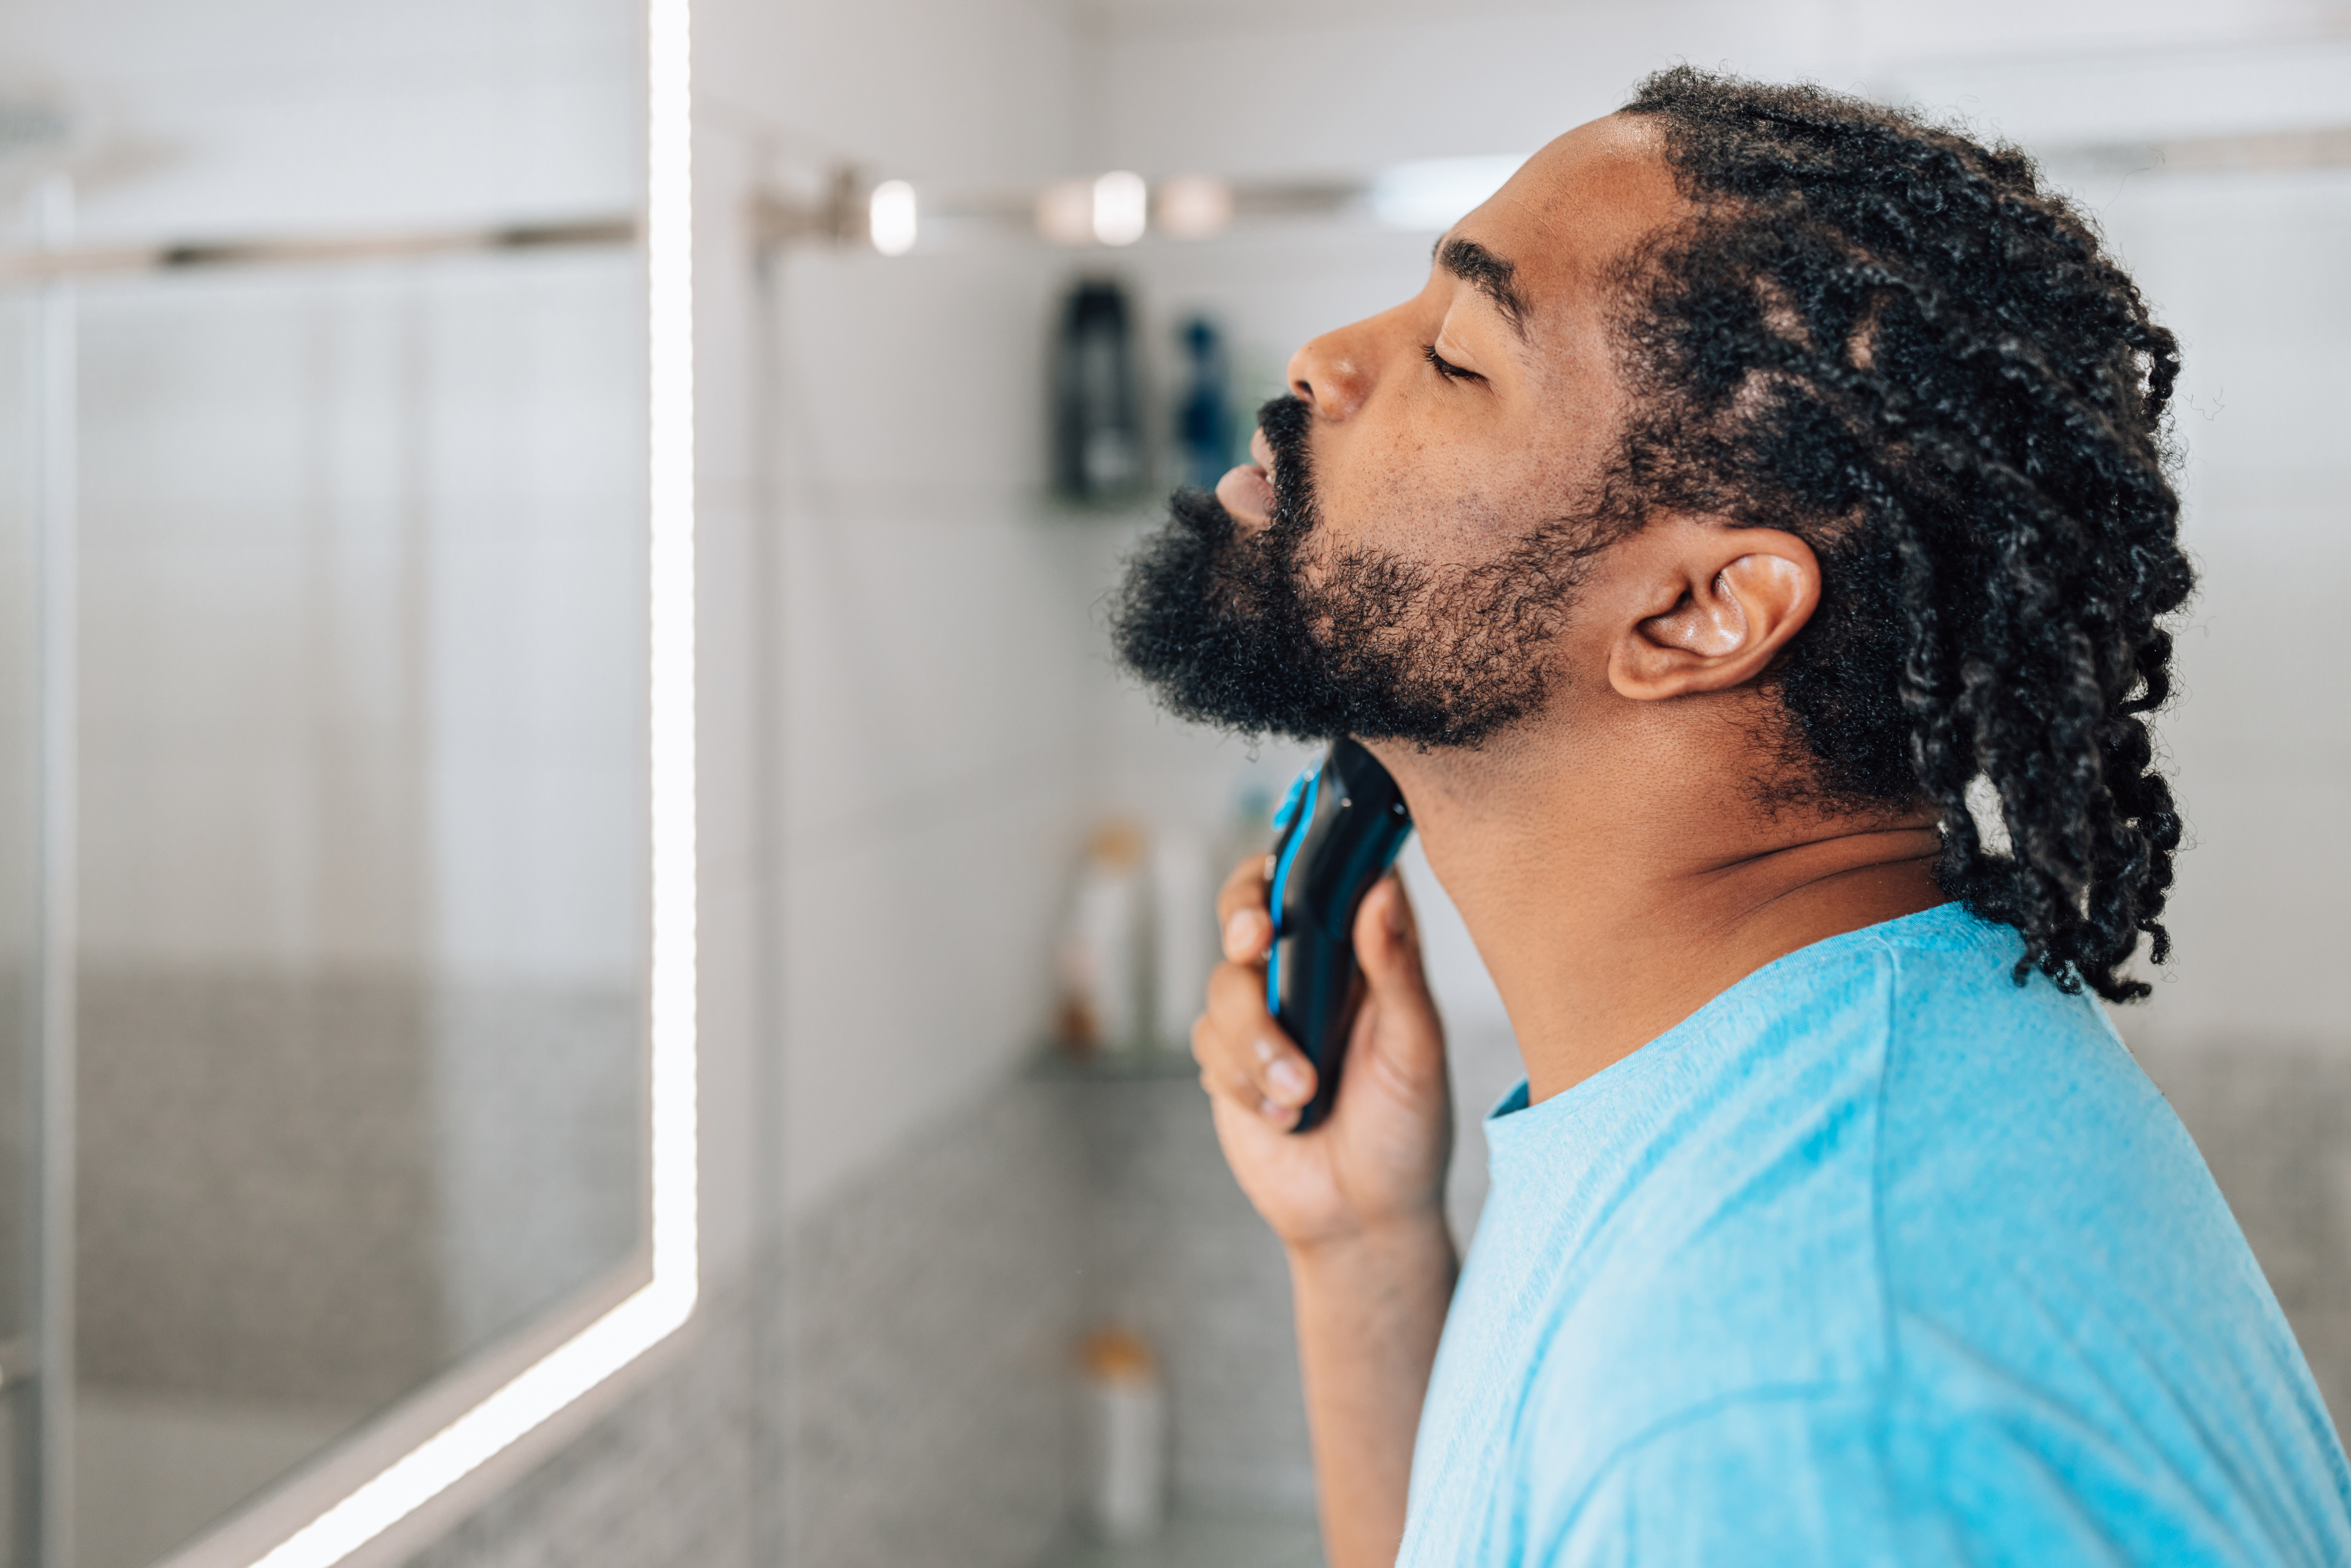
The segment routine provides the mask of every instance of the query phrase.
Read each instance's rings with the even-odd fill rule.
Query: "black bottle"
[[[1067,297],[1056,355],[1054,480],[1057,491],[1067,499],[1092,504],[1112,503],[1137,495],[1144,478],[1144,455],[1141,417],[1141,392],[1131,309],[1124,289],[1113,281],[1088,281],[1078,284]]]
[[[1176,421],[1184,484],[1211,490],[1237,460],[1233,401],[1220,335],[1212,321],[1196,317],[1185,324],[1179,334],[1191,361],[1189,387]]]

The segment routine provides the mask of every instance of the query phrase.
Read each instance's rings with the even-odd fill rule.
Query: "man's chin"
[[[1133,554],[1113,605],[1113,636],[1120,661],[1150,686],[1164,706],[1182,717],[1247,735],[1280,734],[1313,740],[1340,733],[1314,653],[1295,619],[1287,570],[1263,528],[1248,528],[1210,492],[1187,488],[1171,497],[1169,521]]]
[[[1187,488],[1171,497],[1169,521],[1136,549],[1112,604],[1112,632],[1118,658],[1177,716],[1249,736],[1279,735],[1311,742],[1352,735],[1430,747],[1476,747],[1533,706],[1541,693],[1540,676],[1530,673],[1531,648],[1481,646],[1479,633],[1514,618],[1482,601],[1459,604],[1455,620],[1468,632],[1417,650],[1397,650],[1392,633],[1427,611],[1416,595],[1422,576],[1391,561],[1353,559],[1329,582],[1310,591],[1299,581],[1294,559],[1297,514],[1278,516],[1267,528],[1248,530],[1211,492]],[[1409,659],[1415,651],[1433,668],[1466,670],[1470,679],[1417,680]],[[1325,646],[1310,629],[1320,623],[1342,628],[1338,646]]]

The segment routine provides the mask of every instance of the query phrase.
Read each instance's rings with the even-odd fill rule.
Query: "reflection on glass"
[[[37,1474],[71,1479],[74,1568],[142,1568],[467,1359],[643,1268],[646,688],[644,270],[632,246],[609,243],[287,266],[248,263],[92,272],[76,283],[77,397],[35,407],[30,282],[0,295],[0,1541],[16,1542]],[[78,188],[78,249],[119,256],[182,242],[319,241],[307,255],[366,253],[370,239],[550,225],[623,240],[638,200],[642,7],[632,0],[254,7],[180,0],[35,0],[0,11],[8,80],[0,198],[51,173]],[[34,1445],[16,1366],[33,1292],[35,795],[33,415],[72,422],[78,486],[78,880],[75,1137],[73,1441]]]
[[[31,408],[36,304],[27,290],[0,292],[0,1566],[28,1568],[32,1561],[37,1446],[31,1373],[37,1158],[35,1051],[37,797],[36,791],[37,681],[36,421]]]
[[[144,1563],[388,1404],[624,1260],[640,1234],[643,616],[639,264],[616,253],[90,287],[82,309],[82,856],[78,1310],[80,1568]]]

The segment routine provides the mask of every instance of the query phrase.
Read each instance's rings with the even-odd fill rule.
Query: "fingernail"
[[[1226,926],[1225,944],[1228,957],[1238,961],[1253,956],[1249,946],[1253,928],[1253,911],[1243,909],[1235,912]]]
[[[1291,1109],[1280,1104],[1270,1099],[1260,1102],[1259,1111],[1268,1120],[1286,1125],[1295,1113]]]
[[[1285,1058],[1276,1061],[1267,1070],[1267,1080],[1277,1094],[1286,1101],[1293,1103],[1303,1099],[1308,1092],[1306,1075],[1295,1061]]]
[[[1261,1038],[1255,1042],[1256,1055],[1260,1063],[1268,1063],[1273,1061],[1278,1053],[1276,1046],[1269,1040]]]

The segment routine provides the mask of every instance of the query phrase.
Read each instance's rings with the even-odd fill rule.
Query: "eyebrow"
[[[1514,287],[1515,264],[1499,256],[1474,240],[1461,237],[1440,238],[1433,251],[1433,260],[1489,298],[1521,339],[1526,337],[1527,301]]]

